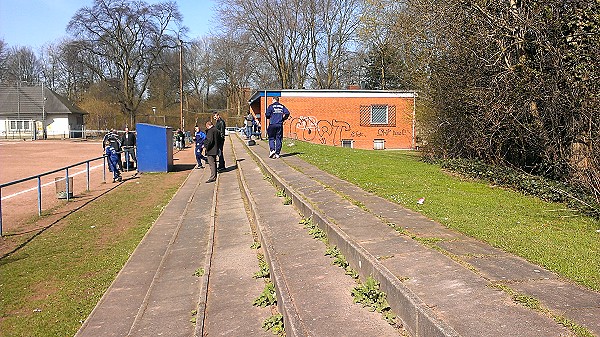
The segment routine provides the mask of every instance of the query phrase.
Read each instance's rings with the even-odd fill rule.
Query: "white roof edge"
[[[348,90],[338,91],[340,90],[325,91],[321,90],[317,91],[313,90],[289,91],[281,90],[281,97],[335,97],[350,98],[359,97],[396,98],[414,98],[417,94],[414,92],[403,92],[381,91]]]

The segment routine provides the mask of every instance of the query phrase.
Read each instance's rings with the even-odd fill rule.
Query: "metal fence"
[[[69,170],[79,166],[85,165],[86,191],[90,191],[90,163],[96,161],[101,160],[103,161],[102,168],[102,181],[106,183],[106,171],[107,165],[104,159],[106,155],[98,157],[57,169],[40,174],[17,180],[6,183],[0,184],[0,236],[3,236],[3,225],[2,190],[7,187],[19,184],[23,184],[35,180],[37,183],[37,200],[38,216],[41,216],[43,211],[42,206],[42,178],[60,172],[64,172],[63,176],[59,178],[55,178],[54,182],[57,190],[57,196],[62,199],[70,200],[73,196],[74,189],[73,184],[73,175],[70,175]],[[59,184],[64,183],[64,188],[63,190]],[[61,195],[59,196],[59,191]]]

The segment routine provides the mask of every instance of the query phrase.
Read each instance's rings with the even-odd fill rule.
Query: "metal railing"
[[[38,216],[42,216],[42,185],[41,178],[58,172],[64,171],[65,173],[64,179],[65,183],[65,191],[66,199],[68,202],[73,191],[69,191],[72,187],[70,183],[69,174],[69,169],[75,167],[85,164],[86,166],[86,191],[90,191],[90,163],[99,160],[103,160],[103,181],[106,182],[106,159],[105,161],[106,155],[105,155],[84,161],[40,174],[13,181],[6,183],[0,184],[0,238],[2,235],[2,189],[6,187],[33,180],[37,180],[37,196]],[[56,182],[62,180],[57,180]]]

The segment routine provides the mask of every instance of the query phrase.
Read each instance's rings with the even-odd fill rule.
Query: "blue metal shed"
[[[153,124],[136,123],[137,141],[137,150],[138,172],[167,172],[173,169],[173,131],[171,127],[152,125]]]

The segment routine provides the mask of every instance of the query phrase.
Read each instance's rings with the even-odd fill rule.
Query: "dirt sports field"
[[[87,169],[85,163],[69,169],[69,176],[73,178],[73,198],[68,203],[63,199],[58,198],[55,178],[62,178],[61,189],[65,187],[65,170],[41,178],[42,192],[42,210],[47,216],[41,221],[35,221],[38,214],[38,183],[36,179],[3,188],[1,190],[2,230],[4,238],[13,236],[28,235],[37,231],[64,215],[119,185],[112,182],[112,175],[104,165],[103,159],[90,161],[89,190],[87,192]],[[102,143],[98,140],[39,140],[37,141],[0,141],[0,184],[38,175],[64,167],[103,156]],[[192,147],[174,154],[175,170],[193,168],[195,161]],[[136,170],[122,173],[125,182],[134,180],[137,176]],[[7,242],[0,239],[0,248],[7,248],[1,246]]]

